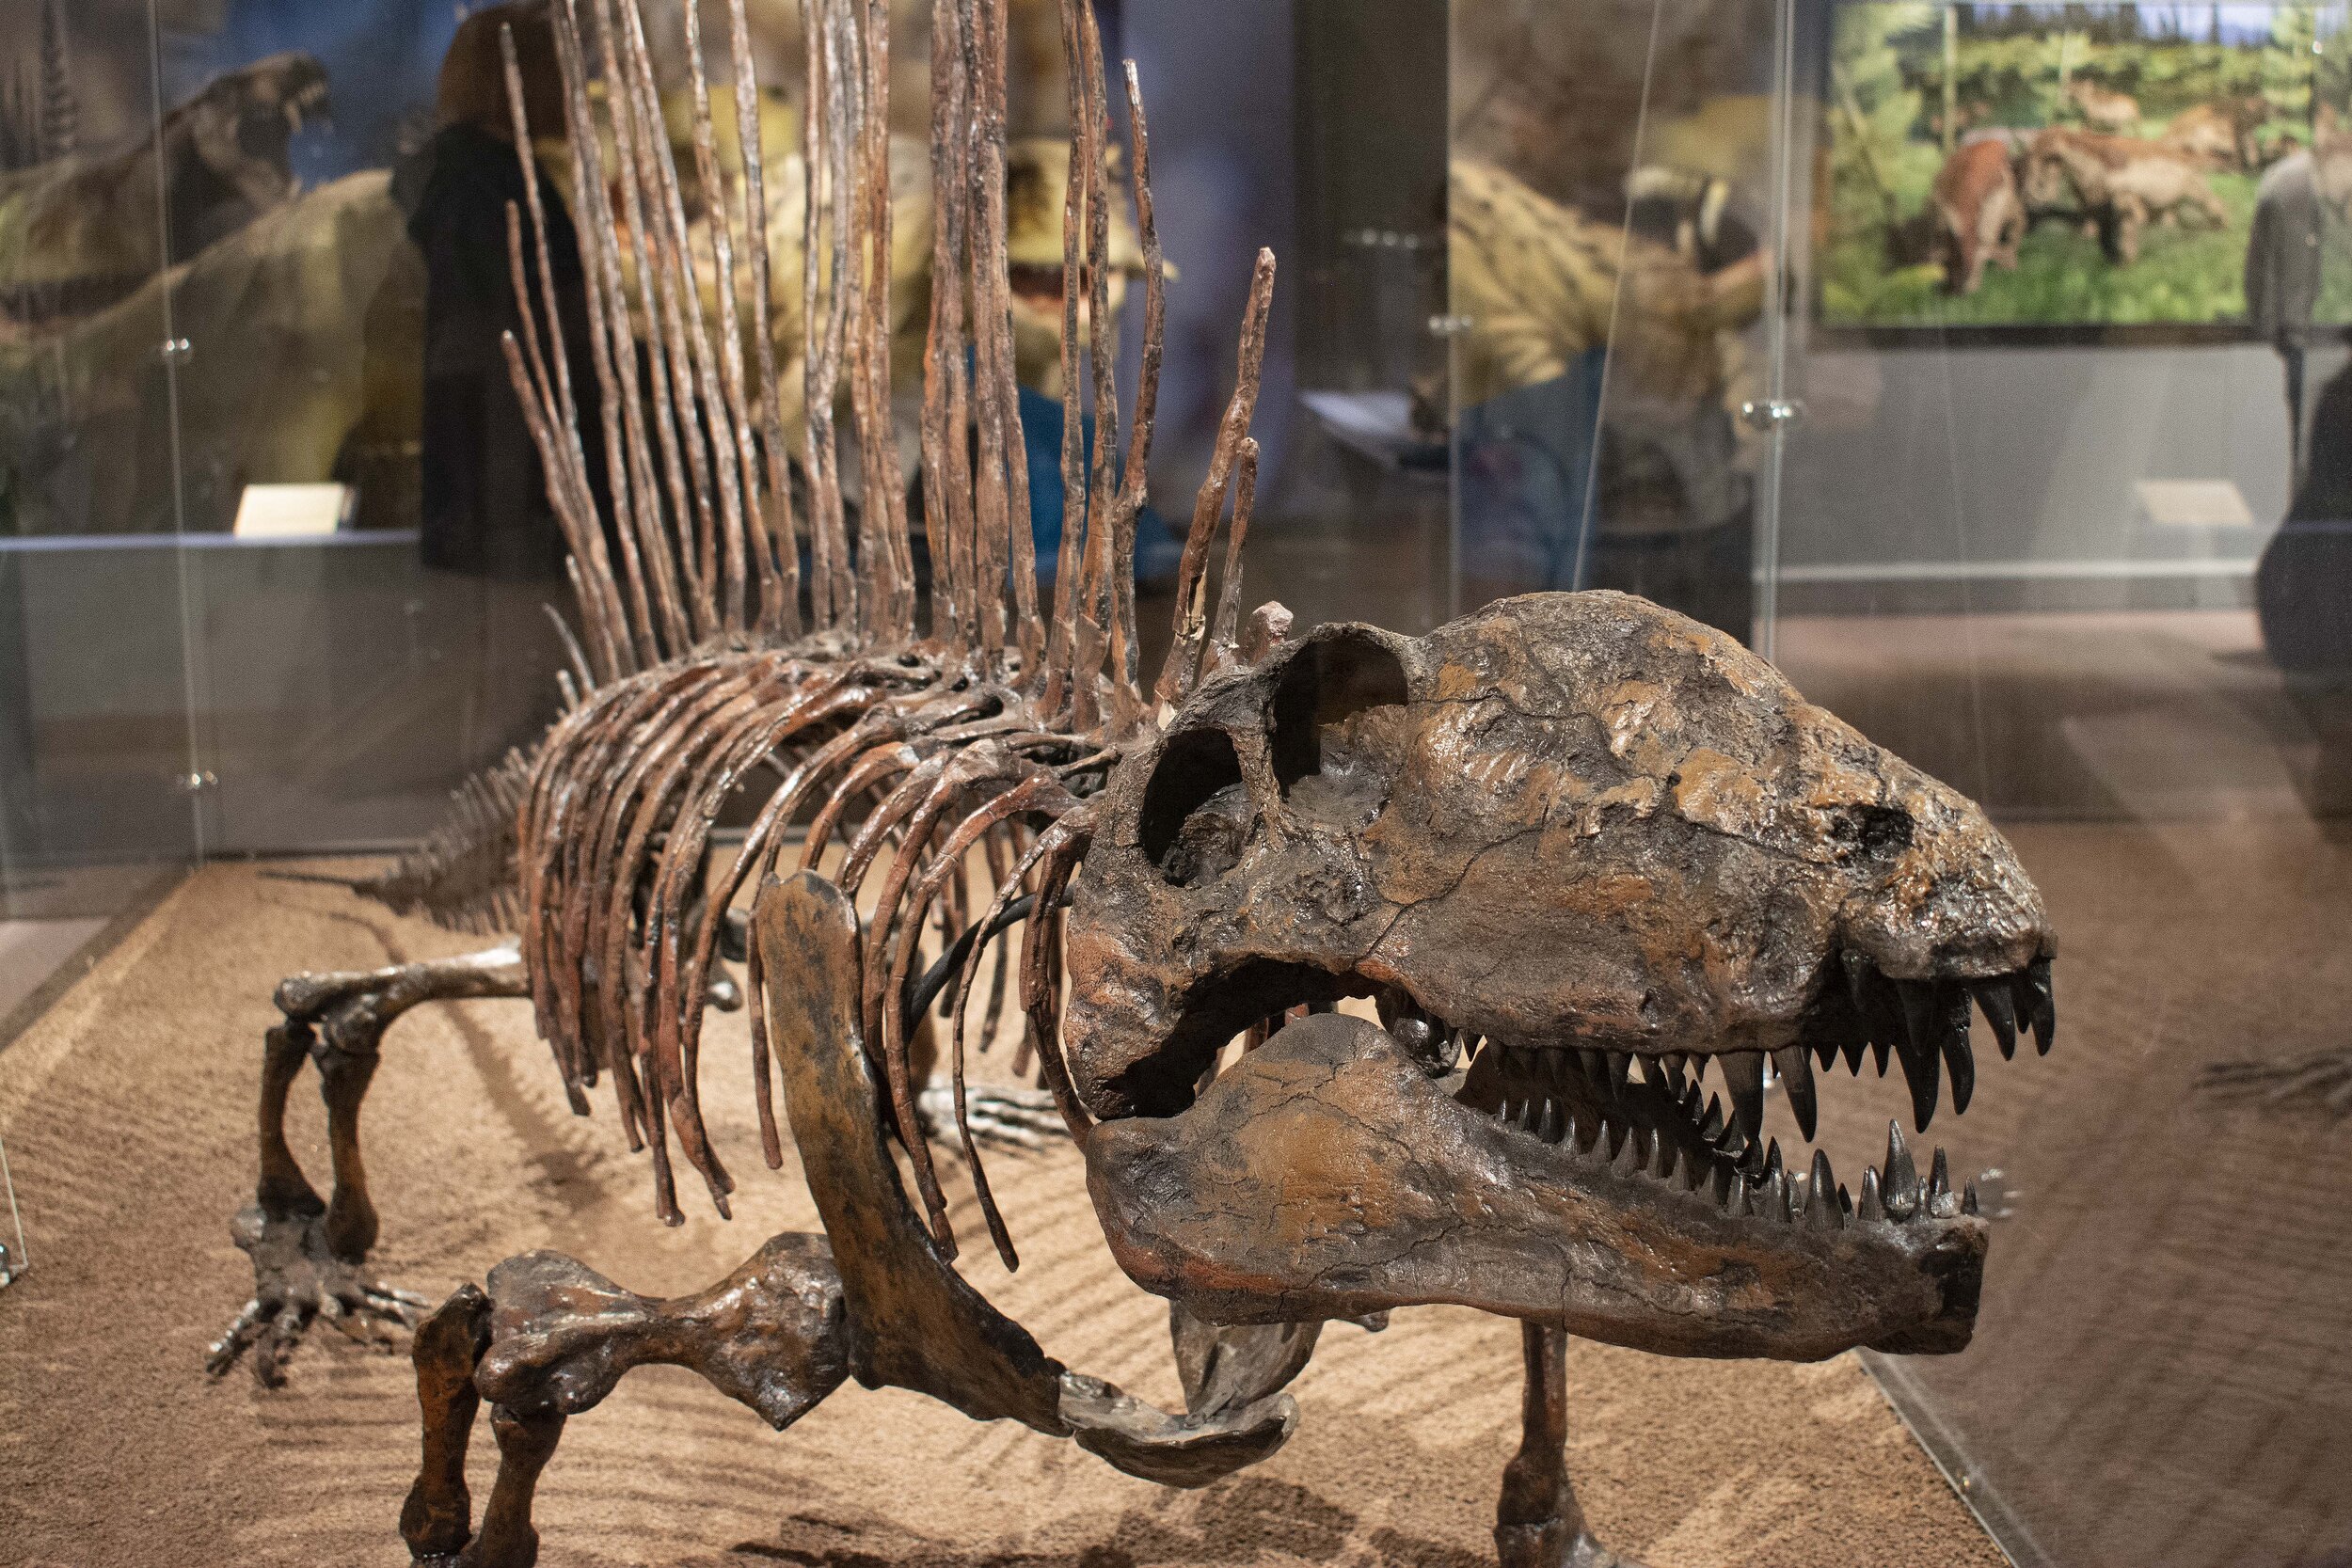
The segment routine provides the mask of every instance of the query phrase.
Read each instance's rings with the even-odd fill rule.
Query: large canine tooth
[[[1857,1211],[1858,1217],[1865,1222],[1883,1221],[1887,1216],[1882,1196],[1879,1177],[1876,1168],[1866,1166]]]
[[[1819,1231],[1833,1231],[1842,1227],[1842,1215],[1832,1168],[1826,1152],[1817,1149],[1812,1163],[1805,1216],[1808,1228]]]
[[[1804,1047],[1799,1045],[1783,1048],[1773,1053],[1773,1063],[1785,1085],[1790,1108],[1804,1137],[1809,1141],[1815,1136],[1818,1111],[1812,1066]]]
[[[1742,1052],[1724,1056],[1721,1063],[1730,1096],[1734,1120],[1751,1139],[1760,1136],[1763,1117],[1762,1080],[1763,1059],[1761,1053]]]
[[[1937,987],[1937,1006],[1943,1025],[1939,1045],[1945,1069],[1951,1085],[1951,1102],[1954,1115],[1963,1115],[1973,1096],[1974,1066],[1970,1038],[1971,1010],[1968,991],[1959,984]]]
[[[2005,978],[1973,984],[1970,989],[1993,1031],[2004,1060],[2013,1059],[2016,1046],[2016,1016],[2009,983]]]
[[[1916,1130],[1924,1132],[1931,1122],[1937,1104],[1941,1077],[1939,1050],[1942,1022],[1931,987],[1909,983],[1899,988],[1906,1026],[1904,1037],[1897,1042],[1897,1050],[1911,1094]]]
[[[1888,1147],[1884,1164],[1883,1202],[1890,1217],[1899,1220],[1907,1219],[1918,1209],[1920,1201],[1919,1184],[1915,1166],[1897,1122],[1890,1120]]]
[[[2051,959],[2047,956],[2036,958],[2026,970],[2012,979],[2012,987],[2021,1015],[2029,1021],[2035,1037],[2038,1054],[2047,1054],[2053,1041],[2055,1027],[2055,1009],[2051,977]]]

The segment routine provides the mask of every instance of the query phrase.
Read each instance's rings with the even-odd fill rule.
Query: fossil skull
[[[1972,1001],[2009,1048],[2021,1022],[2048,1040],[2050,933],[2038,894],[1979,808],[1804,700],[1775,671],[1721,634],[1632,596],[1592,592],[1509,599],[1416,640],[1358,626],[1332,626],[1203,687],[1106,791],[1070,928],[1069,1067],[1098,1126],[1088,1146],[1091,1192],[1120,1261],[1137,1281],[1231,1323],[1327,1318],[1421,1303],[1455,1302],[1661,1352],[1817,1358],[1857,1344],[1909,1351],[1957,1350],[1972,1330],[1987,1230],[1936,1164],[1923,1182],[1899,1139],[1851,1194],[1820,1155],[1802,1177],[1759,1141],[1768,1060],[1810,1135],[1817,1064],[1899,1059],[1923,1129],[1947,1079],[1956,1109],[1973,1090]],[[1348,996],[1375,998],[1381,1020],[1315,1015]]]

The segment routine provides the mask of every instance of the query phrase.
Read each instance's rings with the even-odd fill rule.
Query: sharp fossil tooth
[[[1886,1211],[1882,1196],[1878,1174],[1875,1167],[1867,1167],[1861,1185],[1861,1195],[1857,1209],[1857,1217],[1866,1222],[1883,1221],[1886,1217]]]
[[[1875,1063],[1877,1076],[1883,1078],[1887,1074],[1890,1057],[1890,1037],[1882,1035],[1870,1040],[1870,1048]]]
[[[1784,1170],[1781,1153],[1776,1139],[1770,1140],[1762,1168],[1763,1176],[1768,1180],[1780,1175]]]
[[[2011,993],[2006,979],[1977,983],[1970,988],[1994,1034],[2004,1060],[2013,1059],[2016,1046],[2016,1019]]]
[[[1834,1065],[1837,1055],[1837,1046],[1833,1040],[1823,1040],[1816,1043],[1811,1049],[1820,1069],[1827,1069]]]
[[[1608,1054],[1608,1076],[1612,1094],[1621,1099],[1627,1090],[1631,1064],[1630,1053],[1611,1051]]]
[[[1928,1186],[1928,1196],[1931,1205],[1936,1199],[1948,1196],[1950,1191],[1947,1162],[1945,1149],[1940,1146],[1935,1148]]]
[[[1868,1043],[1866,1039],[1858,1037],[1847,1042],[1842,1049],[1850,1074],[1859,1077],[1864,1054]]]
[[[1873,1012],[1870,982],[1875,976],[1875,968],[1866,957],[1849,950],[1840,954],[1849,997],[1855,1010],[1867,1020]]]
[[[1918,1180],[1913,1161],[1900,1132],[1899,1123],[1890,1120],[1888,1147],[1883,1170],[1883,1201],[1889,1216],[1898,1220],[1908,1219],[1919,1208],[1920,1196]]]
[[[1578,1054],[1584,1077],[1597,1087],[1609,1080],[1607,1053],[1596,1048],[1579,1048]]]
[[[1735,1122],[1751,1139],[1760,1136],[1763,1117],[1762,1078],[1763,1059],[1761,1053],[1742,1052],[1724,1056],[1721,1062]]]
[[[1741,1172],[1751,1180],[1759,1180],[1764,1169],[1764,1157],[1762,1144],[1751,1142],[1738,1154],[1736,1162]],[[1740,1136],[1735,1128],[1727,1136],[1736,1139]]]
[[[1832,1231],[1842,1227],[1843,1215],[1826,1151],[1816,1150],[1811,1169],[1805,1217],[1808,1228],[1819,1231]]]
[[[1727,1167],[1720,1167],[1717,1179],[1718,1199],[1729,1217],[1738,1218],[1745,1217],[1751,1212],[1749,1189],[1746,1182],[1730,1177]]]
[[[1533,1133],[1536,1132],[1545,1107],[1549,1103],[1546,1097],[1533,1095],[1523,1104],[1518,1122],[1521,1130]]]
[[[1685,1055],[1670,1053],[1653,1059],[1653,1071],[1662,1074],[1662,1082],[1678,1099],[1683,1091]]]
[[[1559,1101],[1548,1099],[1545,1102],[1541,1121],[1537,1129],[1537,1135],[1546,1143],[1558,1143],[1562,1128],[1562,1113]]]
[[[1701,1115],[1704,1096],[1694,1081],[1684,1088],[1680,1101],[1680,1108],[1687,1118],[1696,1124]]]
[[[2012,978],[2012,988],[2021,1015],[2029,1021],[2035,1038],[2038,1054],[2047,1054],[2052,1043],[2055,1030],[2055,1009],[2051,977],[2051,959],[2045,956],[2036,958],[2024,972]]]
[[[1773,1063],[1784,1084],[1791,1111],[1804,1136],[1810,1142],[1814,1137],[1817,1124],[1817,1104],[1812,1065],[1804,1047],[1801,1045],[1783,1048],[1773,1053]]]
[[[1601,1128],[1608,1159],[1613,1163],[1621,1152],[1627,1141],[1629,1128],[1625,1122],[1603,1118]]]
[[[1544,1061],[1549,1082],[1558,1086],[1566,1087],[1576,1066],[1568,1051],[1555,1049],[1544,1053]]]
[[[1916,1130],[1924,1132],[1931,1121],[1936,1109],[1941,1079],[1939,1046],[1942,1023],[1931,987],[1908,983],[1899,988],[1906,1025],[1904,1037],[1897,1042],[1897,1050],[1911,1094]]]
[[[1979,1200],[1975,1183],[1972,1181],[1964,1185],[1960,1211],[1963,1215],[1975,1216],[1980,1213]]]
[[[1646,1169],[1650,1164],[1656,1135],[1650,1128],[1638,1126],[1632,1129],[1630,1137],[1633,1167],[1637,1170]]]
[[[1971,1011],[1968,991],[1956,984],[1937,987],[1937,1009],[1944,1021],[1939,1044],[1946,1072],[1951,1082],[1951,1102],[1954,1115],[1964,1114],[1973,1095],[1974,1067],[1970,1037]]]
[[[1690,1057],[1692,1080],[1694,1085],[1703,1085],[1707,1068],[1711,1058],[1704,1053]]]
[[[1774,1172],[1768,1180],[1759,1195],[1765,1201],[1762,1206],[1765,1212],[1777,1218],[1784,1224],[1792,1224],[1796,1216],[1793,1207],[1792,1182],[1782,1173]]]
[[[1699,1121],[1699,1129],[1702,1136],[1711,1143],[1719,1142],[1727,1125],[1719,1097],[1709,1096],[1703,1117]]]
[[[1677,1150],[1672,1139],[1662,1135],[1658,1138],[1657,1153],[1653,1168],[1660,1180],[1670,1180],[1674,1176],[1677,1164]]]

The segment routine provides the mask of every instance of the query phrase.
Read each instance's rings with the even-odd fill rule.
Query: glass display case
[[[2092,1567],[2335,1563],[2352,1537],[2352,1380],[2340,1368],[2352,1289],[2352,6],[1932,3],[1876,0],[1124,0],[1104,25],[1152,86],[1154,181],[1172,281],[1152,493],[1180,524],[1209,459],[1257,245],[1282,261],[1257,435],[1263,449],[1248,598],[1415,633],[1511,594],[1604,587],[1641,594],[1747,641],[1819,704],[1986,807],[2046,896],[2058,935],[2065,1037],[1994,1069],[1953,1150],[1997,1221],[1975,1346],[1954,1358],[1869,1357],[1873,1373],[2013,1562]],[[22,983],[0,1010],[38,1008],[66,964],[202,857],[385,849],[423,834],[453,788],[555,713],[566,598],[552,525],[485,343],[515,309],[496,213],[523,188],[506,132],[479,106],[496,33],[448,0],[22,0],[0,17],[0,937]],[[1067,129],[1053,6],[1016,3],[1015,146]],[[798,7],[757,6],[780,158],[798,137]],[[1902,1090],[1867,1070],[1823,1121],[1839,1161],[1874,1156]],[[1167,626],[1176,539],[1148,517],[1137,547],[1145,627]],[[1014,267],[1059,267],[1058,194],[1047,236],[1013,234]],[[1025,365],[1025,417],[1059,420],[1044,361]],[[898,5],[902,69],[922,70],[925,6]],[[561,159],[539,148],[541,191],[561,215]],[[2297,1070],[2235,1094],[2243,1061]]]

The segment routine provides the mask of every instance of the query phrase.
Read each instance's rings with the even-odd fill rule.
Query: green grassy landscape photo
[[[2344,5],[1931,5],[1862,0],[1836,11],[1829,88],[1830,163],[1818,229],[1820,320],[1831,325],[1883,327],[2226,325],[2245,319],[2244,267],[2258,187],[2266,169],[2331,135],[2352,91],[2352,51]],[[2352,322],[2352,241],[2337,224],[2324,245],[2320,321]],[[2004,243],[1972,269],[1960,234],[1972,229]],[[1936,200],[1939,172],[1950,167],[1947,193],[1957,202]]]

